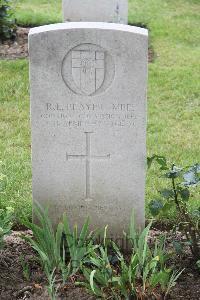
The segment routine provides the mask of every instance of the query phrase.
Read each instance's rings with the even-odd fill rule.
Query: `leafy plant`
[[[28,220],[23,223],[33,231],[33,238],[27,237],[26,238],[38,254],[48,280],[48,292],[52,300],[56,298],[57,291],[59,287],[56,283],[56,277],[62,275],[63,284],[65,284],[69,276],[74,274],[80,269],[85,277],[85,281],[81,283],[76,283],[83,285],[91,292],[100,298],[121,299],[129,299],[136,296],[138,300],[150,295],[158,296],[156,290],[161,290],[163,295],[169,292],[171,288],[175,283],[180,273],[174,273],[167,265],[168,255],[165,249],[165,236],[154,242],[154,247],[150,248],[148,244],[148,237],[151,224],[148,225],[142,232],[136,231],[134,215],[132,215],[129,235],[126,235],[132,244],[133,248],[130,260],[125,259],[116,244],[107,238],[107,226],[105,229],[103,243],[99,245],[94,245],[94,237],[93,232],[89,232],[89,219],[87,219],[79,233],[77,225],[71,230],[66,214],[63,217],[63,223],[58,224],[57,229],[54,231],[50,220],[48,216],[48,210],[37,206],[35,210],[39,225],[30,223]],[[26,276],[28,273],[26,265],[22,264]],[[67,263],[66,249],[68,249],[70,257]],[[110,249],[113,255],[109,254]]]
[[[177,215],[177,221],[179,229],[184,232],[187,239],[188,244],[194,257],[198,259],[200,256],[200,228],[199,224],[200,216],[200,207],[196,210],[192,212],[189,211],[188,206],[191,194],[190,187],[196,187],[200,182],[200,164],[196,164],[185,168],[178,167],[173,164],[169,166],[165,157],[156,155],[155,155],[148,159],[148,166],[149,168],[154,160],[160,165],[160,169],[163,173],[162,176],[167,179],[171,183],[171,187],[163,190],[159,191],[161,198],[151,201],[149,205],[149,208],[153,216],[157,216],[162,213],[166,213],[172,207],[174,207]]]
[[[63,284],[65,284],[69,276],[77,272],[82,262],[93,247],[92,232],[88,234],[89,224],[89,219],[87,219],[79,235],[77,225],[74,226],[74,230],[72,233],[66,215],[63,216],[63,222],[59,223],[55,231],[53,227],[50,219],[48,215],[48,208],[44,209],[38,205],[35,205],[34,210],[37,219],[37,223],[32,223],[27,220],[22,220],[23,224],[32,230],[33,234],[33,237],[24,237],[31,245],[34,250],[38,253],[39,259],[47,277],[49,283],[48,290],[51,299],[55,299],[56,295],[56,290],[55,281],[57,273],[61,273]],[[69,249],[70,259],[67,263],[66,250]],[[26,269],[25,264],[24,267]]]
[[[16,27],[16,21],[14,17],[13,16],[13,10],[11,6],[12,1],[10,0],[0,0],[0,40],[3,40],[13,38],[15,37]]]
[[[63,285],[67,283],[66,282],[68,278],[71,274],[71,266],[70,261],[67,265],[66,257],[66,253],[64,241],[63,240],[62,258],[60,262],[60,265],[59,265],[62,277],[62,279]]]
[[[165,245],[165,240],[166,240],[165,236],[160,236],[158,240],[157,238],[154,243],[154,247],[150,248],[148,244],[148,238],[150,229],[152,224],[151,223],[141,232],[136,230],[135,223],[134,212],[131,217],[129,237],[133,247],[133,255],[137,256],[138,264],[136,270],[136,274],[137,278],[141,278],[142,284],[141,294],[145,295],[147,288],[153,291],[154,288],[160,286],[164,294],[167,289],[172,276],[172,270],[167,267],[167,262],[169,258],[169,255],[166,250]]]
[[[11,230],[12,226],[13,213],[13,209],[9,207],[5,208],[7,209],[0,209],[0,249],[2,248],[4,243],[3,240],[4,236],[9,234]]]
[[[111,262],[113,261],[113,257],[109,255],[107,244],[104,244],[91,252],[89,259],[90,267],[83,265],[82,269],[86,282],[80,283],[83,285],[91,292],[100,298],[109,299],[129,299],[133,298],[142,299],[149,296],[154,296],[157,300],[159,297],[158,290],[160,290],[163,295],[167,295],[172,287],[175,285],[177,279],[181,272],[174,273],[167,265],[169,257],[165,248],[165,237],[160,237],[160,239],[155,241],[154,247],[150,248],[148,244],[148,237],[151,224],[150,224],[141,232],[137,231],[135,227],[135,219],[133,214],[131,219],[129,235],[126,235],[132,244],[133,248],[130,260],[125,259],[118,247],[114,242],[110,242],[114,254],[117,258],[117,262],[114,266]],[[106,234],[106,227],[104,237],[104,241]]]
[[[92,249],[94,250],[90,252],[90,255],[88,259],[82,267],[82,271],[84,276],[86,280],[86,282],[78,283],[86,287],[86,288],[97,296],[103,298],[105,298],[108,294],[113,296],[114,292],[112,285],[113,281],[114,274],[115,274],[110,262],[110,258],[108,252],[108,246],[109,242],[106,238],[107,232],[107,226],[104,231],[104,234],[103,245],[98,245],[100,246]],[[86,266],[84,266],[90,264],[90,268]]]
[[[33,234],[33,238],[31,237],[24,237],[31,245],[36,252],[38,253],[42,267],[50,273],[55,269],[59,269],[61,261],[61,243],[63,231],[63,223],[58,224],[57,228],[55,233],[53,227],[48,215],[48,209],[44,209],[38,205],[34,207],[34,211],[38,219],[39,225],[32,223],[27,220],[23,220],[23,224],[32,230]]]
[[[69,251],[71,268],[72,274],[76,273],[80,267],[82,262],[86,258],[88,254],[93,248],[93,232],[89,232],[89,218],[86,220],[81,230],[79,236],[77,224],[76,226],[75,224],[73,230],[70,229],[69,223],[66,215],[64,213],[63,220],[65,237],[67,244],[67,246]]]
[[[173,271],[173,272],[169,280],[167,285],[167,289],[165,293],[164,300],[166,299],[170,291],[176,284],[177,280],[180,276],[184,270],[184,269],[180,271]]]
[[[130,260],[131,261],[126,261],[124,257],[116,245],[113,242],[113,247],[115,251],[119,261],[119,268],[118,272],[114,278],[112,279],[115,283],[115,290],[116,290],[115,294],[116,294],[118,290],[118,293],[121,298],[122,295],[125,299],[129,299],[132,297],[136,298],[137,292],[137,285],[136,280],[137,282],[137,276],[138,258],[136,254],[132,253]]]
[[[50,297],[51,300],[56,300],[57,293],[59,288],[59,284],[57,287],[55,282],[56,280],[56,276],[55,274],[56,268],[51,272],[50,273],[48,269],[46,269],[46,273],[48,281],[48,285],[47,287],[48,293]]]

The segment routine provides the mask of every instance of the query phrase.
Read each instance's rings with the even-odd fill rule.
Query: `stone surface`
[[[128,24],[128,0],[103,0],[99,1],[93,0],[63,0],[62,4],[63,6],[63,15],[64,21],[77,22],[81,21],[86,22],[106,22]]]
[[[108,224],[112,234],[120,237],[128,225],[132,209],[136,211],[138,225],[144,225],[145,168],[146,162],[146,99],[148,36],[147,30],[126,25],[103,23],[63,23],[31,29],[29,36],[31,99],[32,145],[33,199],[43,205],[50,205],[50,213],[55,224],[65,210],[72,222],[82,224],[86,217],[90,216],[93,228],[101,227]]]

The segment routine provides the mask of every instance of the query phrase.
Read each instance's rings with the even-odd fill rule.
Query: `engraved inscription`
[[[110,158],[110,154],[97,156],[91,154],[91,134],[94,132],[85,132],[86,138],[86,154],[84,155],[80,155],[74,154],[74,155],[66,153],[66,156],[67,160],[74,159],[84,159],[86,163],[86,176],[85,174],[86,180],[86,190],[85,201],[90,201],[92,200],[91,195],[91,161],[95,159],[99,159],[103,160],[108,159]]]
[[[115,72],[115,68],[113,60],[110,54],[106,50],[101,47],[97,45],[91,44],[82,44],[77,46],[70,50],[64,58],[62,64],[62,68],[61,70],[63,79],[68,88],[75,93],[81,95],[90,96],[98,94],[106,90],[111,84],[114,78]]]
[[[57,103],[46,103],[44,107],[44,112],[40,116],[41,120],[47,125],[53,128],[61,127],[71,129],[80,129],[84,132],[89,131],[93,131],[102,128],[126,128],[135,127],[136,117],[135,110],[135,106],[130,103],[122,103],[124,104],[116,103],[68,103],[64,105]]]

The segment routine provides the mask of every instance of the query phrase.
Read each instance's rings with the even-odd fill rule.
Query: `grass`
[[[199,17],[200,5],[198,0],[130,0],[129,5],[129,22],[133,24],[143,23],[147,25],[150,30],[150,40],[156,55],[155,61],[149,65],[148,110],[148,120],[147,143],[148,154],[151,155],[155,153],[167,156],[171,161],[183,165],[189,165],[200,161],[199,127],[200,123],[200,99],[199,94],[200,86],[198,61],[200,61],[200,21]],[[3,187],[0,195],[2,204],[15,206],[18,216],[23,212],[31,216],[31,182],[30,143],[29,112],[28,69],[28,63],[26,60],[0,61],[0,103],[0,135],[1,139],[0,150],[0,155],[2,173],[7,176],[7,185]],[[39,25],[61,21],[61,3],[55,0],[24,0],[17,3],[16,15],[19,24],[28,25]],[[147,202],[155,196],[157,188],[164,185],[163,181],[157,174],[157,170],[153,168],[148,173],[146,195]],[[200,192],[196,192],[193,203],[197,206]]]
[[[165,1],[153,0],[139,1],[131,0],[130,7],[129,23],[137,23],[141,22],[147,24],[150,30],[150,37],[156,56],[155,62],[149,65],[148,111],[148,120],[147,147],[149,155],[155,153],[164,155],[174,162],[181,165],[189,165],[200,160],[200,155],[199,150],[200,144],[198,139],[200,122],[200,100],[199,93],[200,87],[198,63],[200,59],[200,33],[198,29],[200,24],[200,20],[198,16],[200,12],[200,6],[197,1],[191,1],[181,0],[175,1],[171,0]],[[147,201],[155,195],[155,190],[166,183],[156,175],[157,170],[155,169],[149,172],[147,179]],[[198,192],[195,197],[194,206],[198,205],[199,196]]]
[[[20,60],[16,61],[0,61],[0,131],[0,175],[3,174],[7,176],[0,182],[0,206],[10,206],[14,207],[18,217],[24,213],[30,216],[31,214],[31,173],[30,150],[30,136],[29,113],[29,98],[28,75],[28,63],[24,60]]]
[[[22,26],[30,26],[30,27],[42,25],[46,24],[57,23],[62,21],[62,8],[61,1],[55,0],[16,0],[15,9],[15,16],[17,20],[17,23]]]

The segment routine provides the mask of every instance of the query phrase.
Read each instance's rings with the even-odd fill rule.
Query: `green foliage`
[[[176,284],[177,280],[180,276],[184,270],[183,268],[183,270],[179,272],[180,271],[173,271],[173,272],[170,278],[169,279],[167,286],[167,288],[165,294],[164,300],[165,300],[167,296],[168,296],[170,291]]]
[[[0,250],[3,246],[3,240],[4,236],[8,235],[9,234],[12,227],[13,213],[13,209],[9,207],[5,208],[7,209],[0,209]]]
[[[107,232],[107,226],[104,231],[104,240],[103,245],[100,245],[91,251],[87,261],[85,263],[90,265],[91,267],[90,268],[84,265],[82,267],[82,271],[84,276],[86,280],[86,282],[78,283],[86,287],[89,291],[91,290],[96,296],[100,297],[105,298],[107,294],[108,293],[113,296],[114,294],[114,290],[112,285],[113,283],[113,277],[115,273],[114,269],[112,267],[110,262],[110,258],[108,252],[108,248],[109,240],[108,242],[106,238]]]
[[[198,259],[200,256],[200,249],[199,245],[200,239],[200,228],[199,224],[200,218],[200,206],[192,212],[189,208],[189,205],[192,200],[191,196],[192,190],[200,184],[200,164],[195,164],[191,166],[183,168],[184,167],[178,167],[173,164],[168,166],[167,160],[163,157],[155,155],[148,159],[148,166],[150,167],[154,159],[158,164],[162,173],[162,177],[168,179],[166,180],[170,182],[171,186],[170,188],[166,188],[159,191],[160,195],[160,199],[153,200],[149,203],[149,207],[151,214],[155,217],[161,214],[168,214],[169,210],[174,207],[177,216],[175,225],[178,225],[179,229],[183,231],[187,238],[187,243],[189,244],[192,254]],[[178,248],[177,242],[175,247]]]
[[[93,240],[92,238],[93,232],[89,232],[89,218],[87,219],[82,228],[80,232],[80,236],[78,233],[78,228],[76,224],[71,232],[68,220],[66,215],[63,216],[64,231],[67,244],[69,251],[71,262],[70,261],[71,265],[72,274],[76,273],[80,267],[81,264],[87,256],[89,252],[93,249]]]
[[[56,268],[51,272],[49,272],[49,269],[46,269],[46,273],[48,281],[48,285],[47,287],[48,293],[50,297],[51,300],[56,300],[57,298],[57,293],[59,286],[56,286],[55,282],[56,280],[56,276],[55,274]]]
[[[169,256],[166,251],[165,246],[165,237],[163,236],[156,240],[152,249],[150,249],[148,245],[148,241],[149,231],[151,226],[151,222],[142,232],[138,231],[135,227],[135,223],[134,212],[131,219],[129,237],[133,247],[133,254],[137,256],[138,261],[137,272],[136,271],[137,277],[141,278],[142,282],[142,293],[145,293],[147,287],[156,288],[159,284],[164,292],[170,279],[171,272],[171,268],[167,268],[167,263]]]
[[[69,274],[68,266],[65,265],[65,250],[63,251],[63,255],[61,255],[61,251],[62,245],[64,250],[64,245],[62,240],[63,230],[63,224],[59,223],[56,230],[54,231],[52,224],[48,215],[48,208],[44,209],[37,204],[34,208],[35,217],[36,215],[39,225],[32,223],[27,220],[23,220],[22,223],[32,230],[33,234],[33,238],[31,237],[24,236],[24,239],[28,241],[32,247],[37,253],[39,257],[39,261],[43,268],[47,277],[48,283],[47,289],[51,300],[55,300],[58,288],[55,284],[56,276],[56,271],[61,271],[63,282],[65,282]],[[22,266],[26,277],[26,265],[23,264]]]
[[[71,274],[71,262],[67,263],[66,252],[65,245],[63,241],[62,254],[62,256],[59,267],[61,272],[62,279],[63,285],[65,285],[67,280]]]
[[[119,250],[115,244],[113,244],[113,248],[114,248],[119,261],[119,272],[114,276],[113,281],[115,284],[115,294],[118,294],[118,297],[120,300],[122,295],[125,299],[129,299],[133,297],[136,298],[137,295],[138,297],[138,292],[139,290],[137,284],[137,278],[138,258],[136,254],[132,253],[130,260],[131,261],[126,261],[124,257]]]
[[[60,222],[55,231],[48,215],[48,208],[44,209],[38,205],[33,208],[38,225],[27,220],[22,220],[23,224],[33,231],[33,237],[24,236],[24,239],[28,241],[32,247],[37,252],[39,259],[39,261],[43,268],[47,277],[49,285],[48,286],[48,291],[51,299],[55,299],[57,290],[55,283],[57,273],[61,273],[63,284],[65,284],[69,276],[77,272],[86,257],[93,247],[92,233],[88,234],[89,224],[89,219],[87,219],[78,236],[78,229],[76,225],[74,226],[74,230],[71,232],[66,215],[63,216],[63,222]],[[28,277],[28,272],[27,265],[21,260],[25,277]],[[70,258],[66,257],[67,249],[69,253]]]
[[[29,264],[28,264],[23,256],[21,256],[20,259],[21,264],[23,272],[23,275],[26,280],[29,281],[30,279],[31,272],[30,271]]]
[[[0,0],[0,40],[3,40],[13,38],[15,37],[16,25],[16,21],[13,16],[13,11],[11,7],[12,1],[10,0]]]
[[[52,224],[48,216],[48,209],[43,209],[38,205],[34,207],[34,212],[38,220],[39,225],[32,223],[27,220],[23,220],[22,223],[32,230],[33,234],[33,238],[29,237],[24,237],[31,245],[36,252],[38,253],[41,265],[43,266],[44,270],[48,270],[49,273],[53,272],[53,270],[59,268],[61,261],[61,245],[63,230],[63,225],[61,222],[57,227],[56,232],[54,232]]]
[[[91,231],[89,234],[89,219],[86,220],[79,232],[77,225],[71,230],[66,214],[64,214],[62,222],[57,226],[56,230],[53,229],[52,224],[48,216],[48,210],[36,205],[34,210],[39,225],[33,224],[28,221],[23,222],[33,231],[33,237],[24,237],[38,254],[40,262],[44,269],[48,282],[48,288],[49,295],[52,300],[56,299],[56,296],[59,286],[56,282],[57,276],[62,276],[62,281],[64,285],[68,278],[80,270],[84,274],[85,282],[77,282],[77,284],[84,286],[93,294],[100,298],[123,299],[130,299],[130,297],[136,297],[140,299],[150,295],[155,295],[155,290],[160,291],[162,295],[167,295],[172,287],[174,286],[178,277],[182,273],[177,273],[167,266],[169,256],[166,251],[165,246],[165,237],[161,237],[155,241],[154,245],[151,249],[148,244],[148,239],[151,223],[141,232],[136,230],[134,214],[132,216],[130,224],[130,233],[125,235],[129,240],[132,245],[132,251],[130,259],[126,259],[120,251],[117,245],[111,240],[107,238],[107,225],[104,231],[103,243],[98,245],[93,244],[96,237]],[[30,273],[27,264],[21,259],[24,277],[28,280]],[[68,250],[69,256],[66,255]]]
[[[138,232],[135,227],[135,222],[134,215],[132,215],[129,235],[126,235],[130,240],[133,246],[130,260],[126,260],[115,243],[110,241],[107,242],[90,252],[88,263],[90,266],[84,264],[82,267],[82,271],[85,278],[85,282],[79,283],[87,288],[90,292],[103,299],[128,299],[132,298],[143,299],[146,297],[153,295],[159,298],[159,294],[156,295],[156,290],[160,289],[162,294],[163,295],[167,296],[171,288],[175,285],[176,281],[182,272],[175,272],[167,266],[169,258],[165,248],[165,237],[160,237],[160,239],[155,241],[154,247],[151,249],[148,245],[148,238],[151,225],[150,223],[143,231]],[[112,246],[114,257],[110,256],[108,253],[108,245]],[[104,242],[106,239],[106,227],[104,237]],[[117,262],[114,264],[111,262],[113,261]]]

